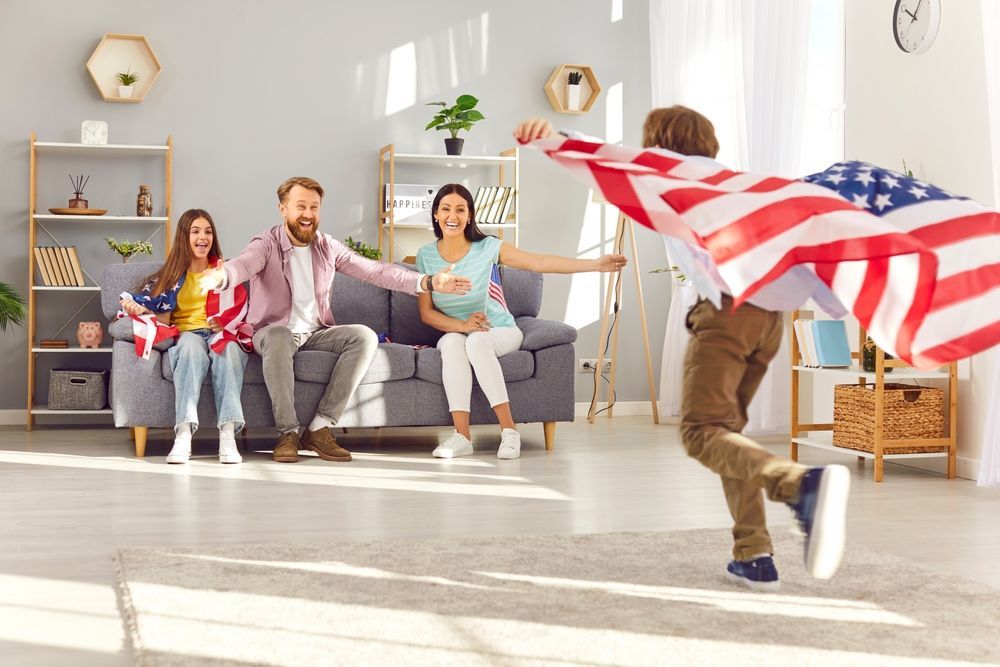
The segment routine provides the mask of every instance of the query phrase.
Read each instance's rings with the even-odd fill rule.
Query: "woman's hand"
[[[596,264],[595,270],[602,272],[617,272],[626,266],[628,260],[624,255],[616,254],[607,254],[595,260]]]
[[[525,143],[537,139],[544,139],[551,135],[553,130],[551,124],[546,120],[542,118],[533,118],[521,122],[514,130],[514,137],[521,143]]]
[[[469,316],[464,322],[464,326],[463,333],[469,333],[487,331],[491,328],[491,326],[484,312],[476,312]]]
[[[153,313],[147,308],[140,305],[130,298],[121,300],[121,306],[126,313],[132,316],[138,316]]]

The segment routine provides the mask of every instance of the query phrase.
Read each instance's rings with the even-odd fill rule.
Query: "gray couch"
[[[451,421],[441,379],[440,351],[433,347],[441,333],[420,322],[415,297],[384,289],[338,274],[332,293],[332,310],[337,323],[362,323],[379,333],[387,333],[392,343],[381,344],[374,361],[337,426],[356,427],[451,425]],[[555,422],[574,420],[574,347],[577,331],[564,323],[537,319],[542,297],[542,275],[506,268],[503,277],[506,302],[524,336],[522,349],[500,358],[515,419],[522,423],[543,422],[546,448],[553,448]],[[110,401],[116,427],[132,427],[136,456],[144,456],[147,428],[174,426],[174,393],[171,368],[163,352],[173,341],[161,342],[146,361],[135,353],[130,319],[112,322],[109,328],[113,343]],[[310,421],[339,356],[331,352],[303,351],[295,354],[296,400],[300,422]],[[101,297],[105,317],[113,318],[118,308],[118,295],[123,291],[134,291],[143,277],[158,269],[159,263],[110,264],[103,271]],[[248,428],[274,426],[259,355],[253,354],[248,363],[241,397]],[[473,390],[471,419],[473,424],[497,423],[484,395],[477,385]],[[210,380],[206,380],[199,403],[199,415],[202,425],[215,425],[216,415]],[[432,345],[420,350],[411,345]]]

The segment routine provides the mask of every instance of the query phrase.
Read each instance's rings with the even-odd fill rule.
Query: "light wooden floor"
[[[357,455],[353,464],[332,464],[310,457],[295,465],[270,462],[271,434],[257,430],[243,446],[252,449],[241,466],[219,465],[212,431],[196,439],[194,464],[168,467],[163,460],[170,444],[168,431],[151,432],[147,459],[135,460],[125,431],[44,427],[29,433],[11,426],[0,430],[0,663],[7,665],[126,665],[132,662],[124,647],[110,557],[115,548],[141,546],[187,546],[260,542],[299,542],[632,531],[666,531],[708,527],[728,531],[730,521],[717,478],[684,455],[675,426],[653,426],[647,417],[619,417],[590,426],[583,420],[558,426],[555,451],[544,452],[541,425],[524,426],[523,458],[514,462],[495,459],[497,437],[489,427],[474,430],[477,456],[450,462],[433,460],[429,453],[443,429],[353,431],[341,439]],[[871,469],[853,458],[803,449],[803,462],[841,462],[855,469],[849,526],[851,541],[912,559],[924,565],[1000,587],[994,555],[1000,551],[1000,492],[887,463],[884,484],[872,483]],[[784,506],[768,505],[773,529],[784,531],[792,519]],[[776,557],[779,569],[800,567],[800,553],[779,553]],[[719,553],[720,576],[730,554]]]

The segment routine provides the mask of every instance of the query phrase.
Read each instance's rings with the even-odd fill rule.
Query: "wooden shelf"
[[[394,158],[397,162],[401,162],[449,167],[465,168],[473,166],[491,166],[501,164],[517,163],[517,157],[493,156],[458,156],[431,154],[401,153],[395,153]]]
[[[96,285],[90,286],[52,286],[32,285],[31,289],[35,291],[62,291],[75,292],[96,291],[100,291],[101,287]]]
[[[588,112],[596,101],[602,89],[591,67],[587,65],[575,64],[562,64],[555,68],[544,86],[544,91],[554,111],[559,113],[580,114]],[[566,102],[568,84],[567,80],[569,72],[579,72],[584,74],[580,84],[580,110],[570,110]]]
[[[792,370],[808,373],[844,376],[854,378],[865,378],[873,383],[877,378],[877,374],[873,372],[867,372],[856,366],[845,368],[812,367],[797,365]],[[895,367],[891,373],[885,373],[884,377],[887,382],[896,379],[948,379],[950,375],[948,370],[921,370],[910,367]]]
[[[110,102],[138,103],[142,102],[163,69],[146,37],[139,35],[108,33],[103,37],[85,66],[103,99]],[[118,92],[119,81],[115,78],[118,72],[130,71],[139,77],[133,88],[132,97],[119,97]]]
[[[170,219],[164,216],[158,217],[122,216],[104,215],[100,216],[88,215],[69,215],[47,214],[35,214],[33,217],[37,220],[53,221],[58,220],[90,222],[141,222],[160,223],[168,221]]]
[[[73,346],[65,348],[50,348],[32,347],[31,351],[35,353],[51,353],[55,352],[62,353],[70,352],[79,353],[111,353],[113,349],[110,347],[88,348],[72,347]]]
[[[170,146],[163,145],[138,145],[116,144],[90,144],[55,142],[35,142],[36,149],[40,152],[66,152],[70,153],[79,152],[89,152],[96,153],[121,151],[157,154],[169,152]]]
[[[874,460],[876,457],[874,453],[837,446],[832,443],[832,432],[811,434],[807,437],[800,436],[792,438],[792,442],[799,445],[840,453],[851,456]],[[942,458],[948,458],[948,451],[940,452],[922,452],[882,454],[883,459]]]

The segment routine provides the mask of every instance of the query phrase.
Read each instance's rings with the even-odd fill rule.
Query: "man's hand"
[[[467,278],[450,274],[455,267],[453,263],[449,268],[434,275],[431,278],[433,290],[437,292],[450,293],[461,295],[467,294],[471,290],[472,286],[471,282]]]
[[[553,132],[551,124],[546,120],[542,118],[533,118],[521,122],[514,130],[514,137],[521,143],[525,143],[537,139],[543,139],[549,137]]]
[[[223,330],[223,328],[216,318],[209,318],[207,321],[210,329],[215,333],[217,333]]]
[[[463,333],[468,333],[488,331],[491,327],[491,326],[486,316],[483,312],[477,312],[470,315],[464,322],[464,326]]]
[[[219,260],[216,268],[210,268],[203,272],[198,281],[201,295],[207,294],[210,290],[218,290],[224,284],[225,278],[225,274],[223,270],[223,260]]]
[[[602,256],[596,260],[595,270],[602,272],[616,272],[625,267],[627,263],[627,259],[624,255],[616,254],[610,254]]]
[[[131,298],[122,299],[121,304],[123,310],[130,316],[138,316],[150,313],[153,313],[149,309],[137,303]]]

